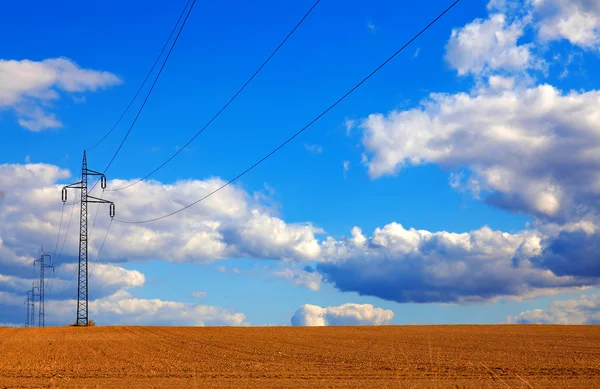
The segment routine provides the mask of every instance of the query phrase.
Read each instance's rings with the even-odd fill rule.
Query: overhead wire
[[[96,208],[96,212],[93,220],[92,227],[91,227],[89,235],[91,241],[91,237],[93,234],[94,229],[99,212],[100,208],[103,204],[98,204]],[[100,197],[102,200],[105,190],[106,189],[103,189],[101,194]]]
[[[55,247],[52,258],[53,261],[56,256],[57,250],[60,238],[64,214],[65,205],[67,204],[63,203],[62,208],[57,237]]]
[[[177,210],[161,216],[145,220],[135,221],[131,221],[115,219],[116,222],[128,224],[141,224],[148,223],[164,219],[179,213],[201,202],[230,185],[262,163],[302,133],[344,100],[352,93],[368,80],[392,60],[433,25],[460,2],[460,0],[455,0],[452,4],[441,13],[388,58],[337,100],[307,124],[274,149],[249,167],[227,182],[218,188],[197,200]]]
[[[161,169],[177,156],[214,122],[242,92],[261,71],[302,24],[320,2],[320,0],[317,0],[304,15],[300,20],[271,53],[266,59],[255,71],[250,77],[223,106],[197,133],[165,161],[149,173],[133,182],[120,188],[112,189],[107,189],[107,191],[119,191],[135,185],[151,176]]]
[[[72,203],[72,207],[71,212],[65,233],[65,235],[61,247],[60,251],[57,256],[56,251],[54,257],[53,255],[52,262],[53,266],[54,266],[62,254],[68,234],[74,213],[75,205],[79,203],[78,201]],[[54,269],[51,280],[49,282],[48,294],[50,297],[55,279],[57,283],[61,281],[56,278],[55,273],[55,269]],[[63,211],[65,205],[63,202]],[[74,276],[74,272],[72,278]]]
[[[125,109],[117,120],[108,132],[95,144],[91,147],[86,150],[90,151],[99,145],[111,134],[121,121],[129,110],[138,96],[142,90],[163,54],[178,26],[183,16],[191,1],[192,0],[188,0],[185,6],[180,14],[178,19],[171,31],[168,37],[150,69],[144,79],[137,91]]]
[[[55,245],[55,248],[51,258],[52,265],[54,264],[54,260],[55,260],[58,248],[58,244],[59,244],[62,226],[64,216],[64,212],[66,204],[64,203],[63,202],[61,213],[58,232]],[[49,296],[51,292],[53,279],[54,275],[54,270],[51,276],[50,275],[50,279],[48,282],[48,294]]]
[[[185,5],[162,48],[140,86],[131,100],[123,112],[108,132],[95,144],[86,150],[91,150],[100,145],[114,130],[122,120],[137,98],[150,77],[177,29],[187,9],[188,11],[176,37],[144,101],[126,135],[104,171],[108,170],[127,138],[145,105],[165,66],[195,4],[197,0],[188,0]],[[65,203],[63,205],[57,238],[53,258],[53,263],[61,257],[71,223],[74,212],[75,205],[79,203],[79,200],[73,203],[70,217],[60,251],[57,256],[57,252],[63,220]],[[49,286],[48,290],[49,296],[52,291],[53,282],[55,278],[54,271]],[[72,280],[77,271],[77,267],[68,280],[62,283],[66,284]],[[92,226],[91,234],[94,228],[99,209],[98,207]],[[103,248],[108,233],[108,229],[101,247]],[[94,190],[98,181],[90,188],[90,192]],[[104,194],[104,189],[102,195]]]
[[[113,222],[112,218],[107,228],[106,232],[95,261],[93,263],[92,268],[90,271],[89,277],[91,278],[94,270],[99,261],[101,255],[106,241],[110,231]]]
[[[197,0],[192,0],[192,2],[183,21],[177,34],[175,37],[173,42],[149,90],[133,121],[120,144],[103,172],[104,174],[110,167],[119,153],[132,130],[136,123],[148,100],[169,59],[178,40],[196,3]]]

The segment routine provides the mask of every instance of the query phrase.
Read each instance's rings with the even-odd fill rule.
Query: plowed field
[[[277,327],[255,328],[112,327],[24,329],[0,328],[0,389],[5,387],[150,388],[154,387],[189,388],[400,388],[600,388],[600,326],[392,326],[388,327],[341,327],[307,328]]]

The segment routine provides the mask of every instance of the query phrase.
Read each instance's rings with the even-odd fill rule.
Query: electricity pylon
[[[35,293],[36,288],[39,291],[39,288],[37,287],[32,283],[32,289],[28,291],[27,292],[27,313],[28,317],[27,321],[27,325],[31,327],[34,327],[35,323],[35,297],[40,295],[39,294],[38,292],[37,296]]]
[[[45,268],[50,268],[54,271],[53,265],[45,263],[45,258],[49,258],[51,261],[51,255],[45,254],[42,246],[42,251],[40,259],[34,261],[34,268],[36,262],[40,262],[40,271],[39,294],[39,316],[38,323],[39,327],[45,327],[45,317],[44,319],[45,310],[44,306],[45,302],[44,292],[45,280],[44,281],[45,273]]]
[[[27,297],[25,302],[24,303],[26,306],[26,316],[25,327],[29,327],[30,313],[30,292],[32,291],[27,291]]]
[[[86,153],[84,150],[83,157],[81,181],[64,187],[62,191],[62,201],[67,202],[67,189],[81,189],[80,234],[79,244],[78,283],[77,316],[75,325],[88,326],[88,249],[87,219],[88,213],[87,211],[88,203],[96,203],[109,204],[109,214],[112,219],[115,215],[115,203],[88,195],[88,176],[100,176],[101,189],[106,189],[106,176],[102,173],[87,168],[87,160]]]

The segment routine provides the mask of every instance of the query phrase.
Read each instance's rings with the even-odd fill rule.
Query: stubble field
[[[314,328],[275,327],[257,328],[112,327],[23,329],[0,328],[0,388],[60,387],[94,388],[150,388],[154,387],[187,388],[443,388],[600,388],[600,326],[388,326],[382,327],[336,327]]]

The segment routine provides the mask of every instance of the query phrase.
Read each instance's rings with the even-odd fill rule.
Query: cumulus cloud
[[[543,40],[547,41],[561,39],[566,39],[573,45],[581,47],[585,49],[600,50],[600,2],[593,0],[531,0],[538,19],[537,25],[539,37]]]
[[[581,264],[588,274],[562,271],[559,253],[561,234],[596,231],[582,225],[568,229],[558,226],[545,232],[532,231],[510,234],[484,228],[466,233],[434,232],[406,229],[395,222],[377,230],[368,238],[355,226],[349,238],[317,240],[316,235],[324,232],[306,223],[287,223],[273,214],[272,210],[236,186],[231,186],[183,214],[146,225],[125,225],[114,222],[103,251],[102,260],[90,279],[95,299],[144,285],[144,274],[116,265],[117,261],[145,261],[149,259],[204,262],[230,257],[281,260],[285,262],[317,261],[316,272],[306,267],[299,271],[294,265],[275,274],[297,285],[317,291],[322,281],[330,283],[339,289],[401,302],[469,302],[490,300],[500,297],[520,298],[551,294],[598,284],[589,269],[593,264],[582,254]],[[39,255],[39,242],[54,242],[61,213],[59,182],[69,178],[69,172],[52,165],[0,165],[0,182],[15,184],[0,203],[0,261],[6,265],[3,275],[27,278],[24,269],[30,269],[33,258]],[[129,190],[105,193],[105,197],[117,202],[118,218],[134,219],[155,217],[174,210],[222,184],[222,180],[216,179],[183,181],[168,185],[155,181],[140,183]],[[77,236],[71,232],[67,239],[63,256],[56,264],[58,278],[64,281],[76,270]],[[91,259],[97,255],[109,219],[104,209],[98,218],[89,243]],[[78,219],[76,209],[66,206],[62,234],[70,218]],[[109,186],[121,186],[128,181],[109,181]],[[34,235],[38,238],[34,245],[29,238]]]
[[[126,260],[145,260],[155,258],[177,262],[186,261],[204,262],[231,257],[308,260],[318,257],[320,247],[314,235],[322,231],[307,223],[287,223],[275,215],[272,209],[259,203],[256,199],[237,187],[230,186],[183,214],[146,225],[130,225],[113,222],[102,256],[105,261]],[[29,254],[40,249],[28,246],[29,237],[35,235],[38,242],[55,242],[62,209],[59,181],[64,181],[69,175],[68,171],[50,165],[31,164],[27,165],[0,165],[0,182],[11,188],[0,203],[0,218],[4,221],[0,226],[0,239],[14,249],[27,247]],[[106,192],[104,196],[117,204],[117,219],[131,220],[160,216],[190,203],[203,193],[207,193],[222,185],[223,181],[218,179],[181,181],[167,186],[156,181],[140,183],[130,189],[118,192]],[[108,209],[101,209],[90,239],[89,246],[91,259],[97,254],[109,222]],[[65,248],[66,255],[76,255],[78,242],[75,235],[71,234],[66,241]],[[67,206],[64,213],[63,227],[78,216],[78,209]],[[128,181],[108,181],[108,188],[125,185]],[[95,206],[91,206],[90,212],[95,212]]]
[[[600,175],[600,92],[563,92],[550,85],[542,85],[530,88],[502,90],[487,89],[481,94],[431,94],[420,107],[405,111],[393,111],[386,115],[372,113],[362,124],[364,146],[368,155],[367,165],[372,178],[396,173],[403,167],[434,163],[450,169],[466,168],[471,173],[463,185],[488,194],[487,201],[500,207],[554,220],[571,220],[589,214],[597,215]]]
[[[394,313],[390,310],[385,310],[381,308],[377,308],[370,304],[356,304],[349,303],[341,305],[323,308],[319,306],[309,304],[305,304],[297,310],[291,319],[292,326],[339,326],[362,325],[380,325],[387,324],[394,318]]]
[[[491,0],[488,5],[490,16],[453,30],[446,48],[446,60],[461,75],[475,75],[472,89],[463,93],[432,93],[413,109],[371,114],[358,125],[362,131],[363,161],[373,179],[398,173],[405,168],[434,163],[450,171],[450,187],[503,209],[532,216],[531,230],[510,234],[485,228],[466,233],[434,232],[406,229],[395,222],[377,230],[368,238],[356,227],[349,239],[329,238],[320,245],[323,261],[316,266],[325,280],[340,289],[400,302],[466,302],[490,300],[500,297],[518,298],[560,293],[570,289],[598,285],[600,263],[594,255],[600,246],[600,237],[596,226],[600,224],[600,112],[600,92],[596,90],[563,91],[551,85],[539,83],[527,74],[533,69],[545,70],[546,63],[536,56],[544,49],[537,46],[538,40],[568,39],[574,44],[588,48],[595,44],[596,30],[581,21],[578,32],[572,29],[573,15],[585,14],[588,21],[598,14],[598,1],[533,0],[529,1]],[[537,31],[527,43],[529,27]]]
[[[544,245],[544,248],[539,255],[532,258],[533,263],[539,266],[549,269],[558,275],[573,275],[581,277],[587,277],[600,278],[600,262],[598,259],[598,253],[600,249],[600,233],[594,226],[592,229],[580,228],[566,229],[560,232],[557,236],[547,240]]]
[[[90,226],[89,252],[90,264],[90,297],[99,303],[98,307],[106,307],[106,298],[145,285],[145,276],[136,270],[126,269],[124,263],[154,259],[177,262],[188,261],[203,262],[232,257],[245,257],[302,261],[315,258],[321,250],[315,235],[321,231],[309,224],[289,224],[277,217],[274,209],[260,203],[260,198],[249,194],[237,187],[229,187],[185,215],[161,223],[137,226],[113,223],[99,263],[96,258],[110,220],[107,209],[101,208],[94,226]],[[6,194],[0,201],[0,262],[1,266],[0,291],[20,294],[31,287],[32,261],[39,256],[40,245],[54,246],[63,207],[60,194],[63,183],[74,180],[69,171],[52,165],[40,164],[0,164],[0,190]],[[131,189],[114,193],[105,192],[103,197],[112,199],[117,205],[117,216],[124,219],[143,218],[165,213],[193,200],[202,192],[212,191],[223,183],[220,179],[182,181],[167,186],[158,182],[141,183]],[[54,258],[57,278],[49,282],[52,299],[73,298],[76,288],[78,237],[76,232],[79,210],[77,204],[64,206],[59,252],[64,238],[65,245],[60,258]],[[186,312],[179,322],[193,324],[212,311],[194,306],[161,303],[157,300],[136,302],[164,313],[165,324],[171,310],[182,309]],[[123,185],[128,181],[108,181],[109,188]],[[127,297],[120,303],[110,302],[117,307],[136,299]],[[89,210],[91,216],[97,209],[92,205]],[[216,319],[207,319],[206,323],[217,323]],[[74,199],[72,193],[68,200],[70,204]],[[230,321],[241,325],[243,320]]]
[[[532,54],[532,44],[517,44],[518,39],[524,35],[524,29],[527,23],[521,19],[508,23],[506,15],[499,13],[491,15],[488,19],[477,19],[461,28],[453,29],[450,39],[446,47],[446,60],[460,75],[488,73],[494,71],[521,71],[531,68],[540,68],[542,62]]]
[[[325,261],[317,264],[317,269],[323,276],[323,280],[344,292],[355,292],[401,303],[412,302],[422,303],[433,302],[458,303],[477,302],[496,299],[500,297],[518,298],[557,294],[568,290],[599,284],[598,278],[578,277],[571,275],[557,275],[543,265],[538,266],[530,259],[543,253],[542,238],[538,231],[527,231],[516,234],[494,231],[487,227],[467,233],[431,232],[423,230],[407,229],[395,222],[381,228],[377,228],[371,237],[366,238],[358,228],[353,229],[351,238],[339,240],[329,238],[321,245]]]
[[[301,286],[313,291],[317,291],[320,289],[322,277],[321,275],[313,270],[307,268],[303,270],[299,270],[290,268],[285,268],[287,269],[273,271],[273,274],[277,277],[289,280],[292,283],[297,286]]]
[[[523,324],[600,324],[600,295],[597,294],[589,296],[582,295],[579,299],[564,300],[552,302],[547,310],[537,309],[523,312],[516,316],[507,318],[508,323]]]
[[[231,325],[236,326],[247,325],[245,315],[231,310],[208,305],[192,304],[156,299],[144,299],[138,298],[126,291],[122,290],[106,297],[89,300],[89,317],[99,325],[115,324],[138,325],[156,325],[219,326]],[[74,320],[76,312],[76,300],[71,299],[63,300],[46,300],[46,325],[65,325]],[[23,295],[17,295],[13,293],[0,292],[0,316],[8,322],[19,323],[25,315]]]
[[[50,102],[59,98],[60,93],[77,93],[92,91],[119,84],[121,80],[113,74],[108,72],[82,68],[70,59],[66,58],[53,58],[40,61],[22,60],[0,60],[0,108],[9,108],[14,110],[18,117],[20,125],[32,131],[40,131],[45,129],[61,127],[62,123],[58,120],[54,114],[45,112],[43,107],[47,106]]]
[[[89,268],[89,292],[90,298],[95,298],[104,297],[120,290],[144,286],[145,282],[145,275],[136,270],[129,270],[122,267],[111,264],[97,263],[90,258]],[[66,263],[56,267],[55,275],[61,291],[72,291],[67,295],[70,296],[77,291],[77,278],[76,274],[78,267],[78,263]]]
[[[547,233],[532,231],[510,234],[484,228],[466,233],[432,232],[405,228],[395,222],[377,230],[368,238],[357,227],[352,230],[350,238],[317,240],[315,235],[323,232],[306,223],[288,223],[272,214],[272,209],[262,205],[240,188],[231,186],[183,214],[148,225],[125,225],[114,222],[103,251],[102,260],[89,281],[99,283],[91,289],[100,298],[120,290],[144,285],[144,275],[116,265],[116,261],[144,261],[149,259],[205,262],[229,257],[319,262],[316,270],[291,268],[278,271],[275,276],[284,278],[296,285],[318,291],[322,278],[343,291],[352,291],[401,302],[464,302],[488,300],[503,296],[515,298],[554,293],[567,289],[595,285],[595,278],[582,273],[564,272],[557,256],[561,233],[577,233],[581,228],[566,229],[559,227]],[[30,236],[35,235],[39,242],[54,242],[61,215],[60,186],[55,182],[67,179],[70,173],[53,165],[4,165],[0,167],[0,182],[14,183],[14,187],[0,203],[0,217],[5,223],[0,224],[0,260],[7,264],[5,275],[15,275],[27,278],[22,269],[28,269],[39,250],[38,243],[31,245]],[[221,179],[180,181],[170,185],[153,182],[140,183],[128,191],[104,193],[106,197],[116,202],[119,218],[128,219],[149,218],[167,213],[221,185]],[[76,270],[77,236],[71,232],[67,239],[63,256],[57,263],[58,278],[66,279]],[[90,258],[95,259],[110,218],[102,210],[89,241]],[[62,234],[70,218],[78,219],[73,207],[66,206]],[[126,181],[109,181],[109,187],[123,185]],[[582,259],[581,264],[588,269],[595,263]]]
[[[120,291],[110,296],[91,301],[89,307],[90,316],[99,324],[158,325],[184,325],[197,326],[246,325],[245,314],[212,306],[193,304],[189,304],[171,301],[165,301],[158,299],[143,299],[137,298],[125,291]],[[67,312],[72,308],[72,317],[76,305],[75,300],[48,303],[48,312],[57,312],[52,315],[62,315],[59,317],[68,317]]]

